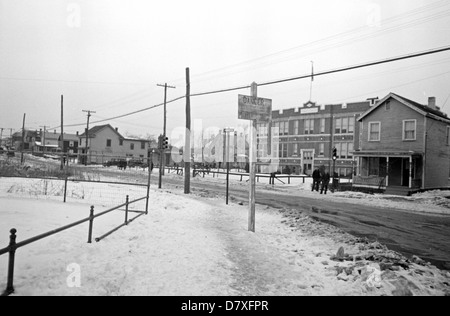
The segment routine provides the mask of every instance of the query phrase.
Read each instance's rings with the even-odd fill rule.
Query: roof
[[[120,133],[109,124],[105,124],[107,125],[102,125],[93,127],[88,131],[89,137],[95,137],[95,135],[101,131],[106,128],[109,128],[113,130],[120,138],[124,138]],[[81,137],[85,137],[86,135],[86,133],[84,133],[79,136]]]
[[[392,98],[396,99],[399,102],[421,114],[430,117],[434,119],[442,120],[446,122],[450,123],[450,118],[444,113],[438,110],[411,100],[402,96],[398,95],[394,93],[389,93],[386,97],[382,99],[374,106],[363,114],[358,120],[360,121],[362,120],[389,99]]]

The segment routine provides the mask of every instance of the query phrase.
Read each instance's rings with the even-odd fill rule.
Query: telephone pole
[[[45,154],[45,149],[46,145],[45,147],[46,133],[46,126],[39,126],[42,127],[44,129],[42,134],[41,137],[41,143],[43,147],[43,154]]]
[[[65,160],[64,151],[64,128],[63,124],[64,122],[63,117],[64,119],[63,110],[63,95],[61,95],[61,165],[60,169],[63,170],[64,168],[65,163],[64,158]]]
[[[22,137],[21,156],[21,164],[25,163],[24,162],[24,151],[26,134],[25,127],[26,114],[24,114],[23,119]]]
[[[89,123],[91,115],[93,112],[94,114],[96,113],[95,111],[87,110],[82,110],[82,112],[88,113],[87,116],[87,126],[85,134],[86,134],[86,138],[85,153],[85,166],[87,166],[88,152],[88,141],[89,127]]]
[[[191,115],[190,92],[190,68],[186,68],[186,127],[185,136],[184,159],[185,168],[184,173],[185,179],[184,184],[184,194],[190,194],[190,180],[191,148],[190,138],[191,122]]]
[[[164,87],[164,109],[163,134],[162,136],[164,140],[167,135],[167,89],[170,88],[175,89],[177,88],[173,86],[169,86],[166,82],[164,85],[160,84],[157,84],[157,86],[162,87]],[[160,157],[160,176],[164,175],[165,157],[165,150],[161,148]]]

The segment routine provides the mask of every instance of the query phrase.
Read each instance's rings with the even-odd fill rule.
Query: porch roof
[[[382,150],[379,150],[375,151],[356,151],[352,154],[356,157],[405,157],[420,156],[424,156],[423,152],[407,151],[394,151]]]

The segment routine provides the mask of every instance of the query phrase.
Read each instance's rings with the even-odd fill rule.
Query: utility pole
[[[224,163],[226,163],[227,172],[226,179],[226,205],[229,205],[229,183],[230,165],[230,161],[232,158],[230,158],[230,133],[234,133],[234,129],[232,128],[225,128],[224,131],[224,145],[225,149],[224,152],[225,156]],[[234,154],[233,156],[233,160],[234,160]]]
[[[64,132],[63,125],[64,121],[63,110],[63,95],[61,95],[61,165],[60,169],[63,170],[64,168]]]
[[[23,117],[23,121],[22,134],[22,138],[21,155],[21,164],[25,163],[24,162],[24,153],[23,153],[25,145],[25,126],[26,112]]]
[[[41,143],[43,147],[43,153],[45,156],[46,149],[45,151],[46,145],[45,147],[46,135],[46,126],[39,126],[42,127],[44,129],[42,134],[41,137]]]
[[[256,165],[257,161],[256,144],[256,137],[257,121],[252,119],[250,126],[249,157],[249,161],[250,175],[249,184],[250,186],[249,191],[250,209],[249,207],[248,222],[248,230],[255,233],[256,221],[255,223],[256,207]],[[251,95],[253,98],[257,98],[257,83],[253,82],[251,86]]]
[[[13,134],[13,128],[10,128],[10,147],[13,147],[13,138],[12,140]]]
[[[88,141],[89,127],[89,123],[91,115],[93,112],[94,114],[96,113],[95,111],[87,110],[83,110],[83,112],[88,113],[87,116],[87,126],[85,134],[86,134],[86,138],[85,153],[85,166],[87,166],[88,152]]]
[[[163,87],[164,87],[164,110],[163,137],[164,140],[167,135],[167,89],[169,88],[176,89],[176,87],[172,86],[168,86],[167,82],[163,85],[159,84],[156,86]],[[165,156],[165,150],[163,149],[161,150],[160,161],[160,174],[164,176]]]
[[[190,69],[186,67],[186,128],[184,156],[185,169],[184,174],[185,178],[184,189],[184,194],[190,194],[190,174],[191,152],[190,136],[191,124],[191,116],[190,93]]]

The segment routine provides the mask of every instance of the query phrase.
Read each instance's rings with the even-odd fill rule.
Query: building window
[[[352,133],[353,134],[355,130],[355,117],[349,117],[348,133]]]
[[[287,158],[288,156],[288,144],[280,144],[279,147],[280,157],[283,158]]]
[[[120,139],[119,142],[119,146],[123,146],[123,139]]]
[[[145,142],[141,142],[141,149],[144,150],[145,150],[146,146],[146,143]]]
[[[260,137],[264,137],[268,136],[268,128],[267,124],[258,124],[258,136]]]
[[[447,146],[450,146],[450,126],[448,126],[447,129],[447,140],[446,142]]]
[[[343,134],[348,133],[349,122],[349,118],[347,117],[343,118],[342,119],[342,126],[341,133]]]
[[[319,143],[319,156],[324,156],[325,154],[325,144],[321,143],[320,145]]]
[[[381,122],[369,122],[369,141],[380,141]]]
[[[354,144],[352,143],[348,143],[348,159],[352,159],[353,158]]]
[[[347,157],[347,149],[348,151],[347,143],[341,143],[340,146],[340,151],[339,155],[340,159],[346,159]]]
[[[311,160],[311,162],[314,158],[314,152],[312,151],[305,151],[303,154],[303,160],[309,160],[307,161]]]
[[[130,150],[134,150],[135,146],[134,142],[133,144],[132,142],[130,145]]]
[[[305,135],[315,134],[314,133],[314,120],[312,119],[308,119],[306,120],[305,121]]]
[[[109,148],[112,146],[112,140],[111,139],[107,139],[107,142],[106,147]]]
[[[324,118],[320,119],[320,133],[323,134],[325,133],[325,122],[326,122]]]
[[[294,122],[294,135],[299,135],[299,121],[297,120],[295,121]]]
[[[406,141],[412,141],[416,140],[416,129],[417,121],[415,120],[406,120],[404,121],[403,122],[403,140]]]
[[[289,134],[289,122],[287,121],[283,121],[285,122],[275,122],[274,125],[275,129],[275,133],[277,133],[278,132],[280,136],[285,136]]]
[[[335,121],[335,134],[341,134],[342,123],[342,119],[341,118],[337,118]]]
[[[299,144],[294,144],[293,147],[293,155],[298,156],[299,152]]]
[[[387,101],[385,105],[385,110],[388,111],[391,109],[391,105],[390,101]]]
[[[281,128],[280,132],[285,136],[289,135],[289,122],[287,121],[283,122],[281,122],[280,125],[280,130]]]

